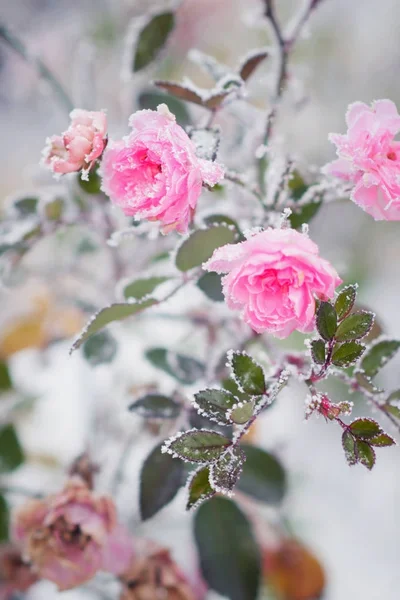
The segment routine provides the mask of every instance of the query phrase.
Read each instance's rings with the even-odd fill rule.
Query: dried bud
[[[93,489],[94,485],[94,476],[98,471],[99,469],[97,465],[91,462],[89,454],[85,452],[74,460],[69,470],[69,474],[71,477],[76,476],[80,477],[86,484],[89,489]]]

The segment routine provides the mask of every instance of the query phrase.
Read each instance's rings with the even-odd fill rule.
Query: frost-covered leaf
[[[195,231],[182,243],[178,249],[175,262],[177,267],[180,271],[185,272],[206,262],[212,255],[215,249],[224,245],[234,243],[236,236],[236,231],[222,225],[219,225]]]
[[[288,182],[288,186],[290,193],[291,198],[296,201],[300,200],[301,198],[310,187],[305,181],[303,177],[299,171],[296,168],[291,174]]]
[[[111,362],[115,356],[117,351],[117,343],[114,337],[106,331],[102,331],[96,334],[95,334],[84,343],[83,348],[83,352],[84,356],[89,363],[94,366]]]
[[[355,440],[349,430],[344,430],[342,437],[342,444],[345,455],[347,461],[350,466],[357,464],[357,457],[356,453]]]
[[[266,390],[266,386],[263,369],[253,358],[244,352],[233,352],[228,353],[228,360],[230,368],[232,372],[232,376],[242,391],[248,394],[255,395],[260,395],[264,394]]]
[[[202,96],[195,90],[190,87],[174,82],[157,80],[153,82],[156,86],[164,90],[173,96],[181,99],[187,101],[203,106],[204,101]]]
[[[20,198],[13,201],[12,206],[17,216],[23,218],[27,216],[37,214],[37,211],[39,202],[39,198],[34,196],[28,196]]]
[[[345,318],[351,311],[354,305],[356,297],[357,291],[357,285],[349,285],[341,290],[335,302],[335,307],[339,321]]]
[[[384,432],[382,432],[377,435],[373,437],[368,439],[368,443],[373,446],[379,447],[383,447],[395,445],[396,443],[395,441],[391,436]]]
[[[79,186],[85,193],[92,194],[101,194],[101,179],[96,169],[91,169],[88,174],[88,178],[83,180],[80,173],[77,174],[77,182]]]
[[[234,447],[223,455],[217,462],[211,465],[210,470],[210,475],[209,480],[212,488],[216,491],[230,496],[242,472],[243,465],[246,459],[246,456],[240,448]]]
[[[335,345],[332,357],[332,362],[335,366],[342,367],[347,367],[355,363],[365,350],[365,346],[357,342],[353,341],[348,341],[339,345],[337,344]]]
[[[159,104],[163,104],[167,105],[171,113],[175,115],[177,123],[183,127],[189,126],[191,119],[189,113],[184,103],[171,95],[156,91],[150,90],[149,91],[145,91],[139,94],[138,99],[138,104],[140,109],[145,109],[156,110]]]
[[[121,303],[113,304],[102,309],[92,317],[71,348],[70,353],[77,349],[90,337],[112,322],[121,320],[139,313],[157,303],[155,299],[150,298],[142,302],[132,303]]]
[[[255,401],[249,401],[247,402],[240,402],[233,407],[229,412],[229,417],[232,422],[239,425],[247,423],[253,415],[255,405]]]
[[[188,499],[186,507],[187,510],[197,508],[201,504],[215,495],[215,491],[211,486],[209,482],[210,467],[206,466],[207,467],[201,467],[195,470],[188,480]]]
[[[125,284],[123,288],[123,295],[126,300],[133,299],[140,300],[146,296],[150,294],[160,285],[170,279],[167,277],[155,276],[153,277],[137,279]]]
[[[24,462],[25,457],[16,432],[14,426],[11,424],[1,426],[0,431],[0,473],[7,473],[12,471],[19,467]]]
[[[243,471],[237,486],[239,490],[260,501],[269,504],[276,505],[280,504],[284,497],[287,489],[287,484],[286,473],[281,463],[270,453],[254,446],[245,444],[240,445],[246,456],[246,461],[243,467]]]
[[[215,161],[220,141],[220,132],[216,129],[207,129],[203,128],[199,129],[193,128],[189,132],[189,136],[196,148],[196,154],[199,158],[212,161]]]
[[[384,410],[391,415],[400,420],[400,407],[393,404],[388,403],[384,405]]]
[[[366,336],[371,329],[374,321],[374,314],[366,311],[351,314],[340,323],[337,329],[335,338],[339,341],[347,341],[360,339]]]
[[[258,595],[261,572],[261,560],[259,547],[254,536],[249,521],[236,504],[227,498],[215,497],[201,506],[195,516],[194,528],[196,543],[199,553],[202,573],[209,587],[230,600],[256,600]]]
[[[12,388],[12,383],[9,372],[7,363],[4,361],[0,361],[0,393],[7,391]]]
[[[175,458],[180,458],[187,461],[197,463],[209,463],[214,461],[232,444],[229,439],[217,432],[209,430],[189,430],[191,431],[181,432],[176,435],[165,442],[161,451],[171,454]]]
[[[221,389],[206,389],[198,392],[194,395],[195,399],[195,406],[200,414],[208,417],[215,422],[228,424],[229,420],[226,416],[227,411],[233,407],[238,401],[238,399],[230,393]]]
[[[379,388],[372,382],[371,378],[357,368],[354,372],[354,376],[359,386],[360,386],[367,391],[373,394],[379,394],[383,391]]]
[[[251,76],[258,66],[262,62],[268,57],[269,53],[267,49],[260,49],[248,53],[242,60],[239,69],[239,74],[241,78],[245,81]]]
[[[156,58],[164,46],[175,24],[175,18],[173,12],[165,12],[157,15],[150,18],[139,34],[135,49],[133,64],[133,71],[137,72],[145,67]]]
[[[400,347],[400,340],[388,339],[379,340],[369,346],[361,362],[361,367],[367,376],[374,377],[380,369],[384,367],[387,363],[396,353]]]
[[[377,422],[371,419],[367,418],[359,418],[354,421],[350,424],[349,428],[351,432],[355,437],[368,440],[377,436],[382,432],[381,428]]]
[[[331,340],[335,335],[337,327],[337,317],[336,312],[333,306],[328,302],[321,302],[318,309],[316,321],[317,329],[323,339],[327,341]]]
[[[374,449],[366,442],[357,438],[356,443],[356,452],[358,461],[370,470],[372,469],[376,461],[376,457]]]
[[[228,89],[224,89],[216,93],[211,93],[208,97],[204,102],[204,106],[210,110],[214,110],[218,108],[229,94],[230,94],[232,90],[233,89],[229,88]]]
[[[162,370],[182,383],[189,385],[194,383],[199,379],[203,377],[205,372],[205,365],[196,359],[192,357],[180,354],[164,348],[157,347],[146,350],[146,358],[156,367]]]
[[[222,277],[220,274],[213,272],[207,272],[197,281],[197,285],[209,299],[218,302],[224,301],[224,295],[222,291]]]
[[[243,401],[247,401],[248,399],[248,394],[247,394],[240,390],[237,383],[234,379],[230,378],[227,378],[222,380],[222,385],[224,389],[230,392],[238,399]]]
[[[322,204],[321,199],[316,201],[299,205],[292,208],[292,212],[289,217],[289,220],[292,228],[297,229],[301,228],[303,224],[308,223],[318,212]]]
[[[57,198],[57,197],[43,203],[43,213],[46,219],[50,221],[60,221],[65,209],[65,202],[63,198]]]
[[[326,354],[325,353],[325,343],[322,339],[318,339],[316,340],[312,340],[311,345],[311,353],[313,361],[317,364],[323,364],[325,361]]]
[[[171,398],[161,394],[153,393],[149,393],[136,401],[129,406],[129,410],[135,412],[141,416],[146,418],[165,419],[175,419],[179,414],[181,410],[181,406]]]
[[[184,483],[184,478],[185,466],[183,462],[174,460],[172,456],[161,453],[161,445],[157,445],[147,457],[142,467],[140,474],[140,488],[139,493],[140,511],[142,519],[146,520],[152,517],[172,500]]]
[[[0,543],[6,542],[9,537],[9,525],[10,517],[8,505],[3,495],[0,495]]]
[[[0,255],[9,250],[21,250],[22,252],[27,249],[27,241],[32,239],[38,237],[41,231],[41,226],[39,220],[36,216],[29,216],[19,221],[5,221],[0,224]]]

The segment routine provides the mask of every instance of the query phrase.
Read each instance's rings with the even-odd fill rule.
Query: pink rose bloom
[[[17,597],[16,592],[26,592],[38,579],[37,575],[31,571],[29,564],[24,561],[20,551],[11,544],[4,544],[0,546],[0,600],[10,600]]]
[[[101,157],[107,142],[107,121],[106,114],[100,111],[98,112],[75,109],[70,114],[71,122],[69,128],[60,136],[56,135],[46,139],[46,146],[43,151],[43,163],[56,174],[64,174],[83,170],[83,177],[88,175],[89,170],[93,167],[95,161]]]
[[[113,203],[121,207],[125,214],[139,219],[157,220],[161,222],[163,234],[174,229],[185,234],[192,219],[204,183],[213,186],[224,177],[221,165],[196,157],[195,146],[183,129],[175,121],[175,117],[163,103],[156,111],[146,110],[138,111],[131,116],[129,122],[132,132],[122,140],[110,143],[105,151],[102,163],[102,189],[110,198]]]
[[[91,579],[100,568],[118,575],[126,569],[133,556],[132,545],[126,532],[117,524],[115,507],[112,498],[105,496],[100,496],[91,491],[79,478],[72,478],[67,483],[63,491],[40,500],[30,500],[16,512],[13,525],[13,533],[15,541],[20,544],[24,552],[33,564],[34,569],[40,577],[50,580],[57,584],[60,590],[70,589]]]
[[[245,241],[237,244],[229,244],[216,249],[211,258],[202,266],[205,270],[228,274],[222,278],[223,291],[228,307],[242,312],[242,317],[257,333],[268,332],[279,338],[284,338],[294,331],[309,332],[314,329],[315,297],[322,299],[332,298],[336,287],[342,282],[333,267],[318,255],[318,247],[304,234],[292,229],[268,229],[254,235]]]
[[[400,131],[400,117],[394,103],[389,100],[379,100],[372,103],[371,107],[359,102],[350,105],[346,115],[346,120],[348,127],[347,135],[330,134],[329,138],[337,147],[337,154],[339,158],[324,167],[324,172],[333,175],[355,185],[350,196],[352,200],[377,220],[400,220],[400,142],[394,140],[395,135]]]

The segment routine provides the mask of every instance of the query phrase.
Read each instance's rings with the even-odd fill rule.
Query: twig
[[[29,64],[38,72],[39,76],[48,82],[55,95],[63,106],[69,113],[74,107],[72,102],[65,90],[49,68],[41,61],[41,59],[31,54],[25,46],[4,24],[0,23],[0,38],[6,43]]]

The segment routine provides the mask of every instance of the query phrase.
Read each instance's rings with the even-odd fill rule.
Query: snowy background
[[[154,381],[155,374],[142,358],[143,347],[168,341],[169,346],[194,350],[198,342],[185,327],[177,329],[174,322],[160,320],[149,329],[145,321],[115,326],[120,348],[114,366],[90,367],[79,354],[68,357],[69,341],[58,343],[41,352],[33,348],[13,355],[11,362],[13,380],[23,395],[35,401],[19,415],[18,430],[30,460],[13,478],[13,484],[54,489],[61,480],[60,466],[65,466],[89,444],[97,450],[106,488],[121,449],[116,440],[138,436],[138,442],[126,465],[126,478],[121,484],[118,503],[122,515],[130,519],[135,532],[169,543],[173,538],[175,556],[190,566],[187,549],[190,537],[189,517],[183,514],[184,499],[180,496],[151,522],[141,526],[137,512],[137,466],[155,442],[150,435],[141,433],[141,423],[123,409],[129,404],[129,390]],[[299,384],[283,391],[278,404],[260,424],[257,433],[258,444],[278,452],[290,472],[290,492],[282,510],[299,536],[310,545],[325,566],[329,583],[325,600],[398,600],[400,535],[399,447],[379,452],[377,464],[372,473],[360,467],[348,468],[340,446],[340,431],[320,419],[303,422],[305,389]],[[300,160],[320,166],[334,155],[327,138],[329,131],[344,131],[344,113],[349,102],[390,97],[400,107],[399,65],[400,4],[395,0],[324,0],[299,42],[292,62],[289,99],[283,105],[279,125],[279,143]],[[136,107],[136,96],[156,73],[126,77],[126,45],[127,23],[156,2],[129,0],[0,0],[0,15],[55,72],[79,106],[95,109],[108,108],[111,134],[124,133],[127,117]],[[320,244],[321,254],[334,264],[344,280],[360,282],[360,301],[376,312],[385,330],[400,337],[398,304],[400,272],[400,240],[398,223],[375,223],[354,205],[341,203],[324,207],[310,227],[311,236]],[[44,181],[37,165],[45,137],[66,128],[65,116],[29,66],[0,44],[0,188],[1,200],[21,189],[30,190]],[[245,51],[272,42],[260,18],[262,8],[260,0],[184,0],[178,15],[178,26],[170,41],[168,55],[157,73],[176,79],[188,74],[198,85],[210,83],[186,56],[193,45],[233,66]],[[1,310],[0,325],[4,327],[15,315],[29,311],[34,297],[55,294],[37,275],[28,285],[0,291]],[[256,146],[261,112],[266,106],[266,90],[271,82],[271,65],[263,66],[251,87],[251,107],[238,113],[248,131],[248,143]],[[73,591],[58,595],[51,584],[40,584],[29,594],[31,600],[62,598],[69,600],[96,596]],[[381,374],[381,381],[388,389],[400,387],[399,358]],[[276,1],[282,20],[300,8],[300,0]],[[170,302],[175,313],[189,300],[186,292]],[[50,271],[63,257],[61,252],[44,260]],[[107,281],[107,264],[98,269],[98,281]],[[189,301],[208,303],[194,289]],[[233,124],[228,115],[219,122],[228,131]],[[135,247],[132,261],[140,259]],[[240,151],[232,160],[240,164]],[[173,384],[166,376],[166,389]]]

